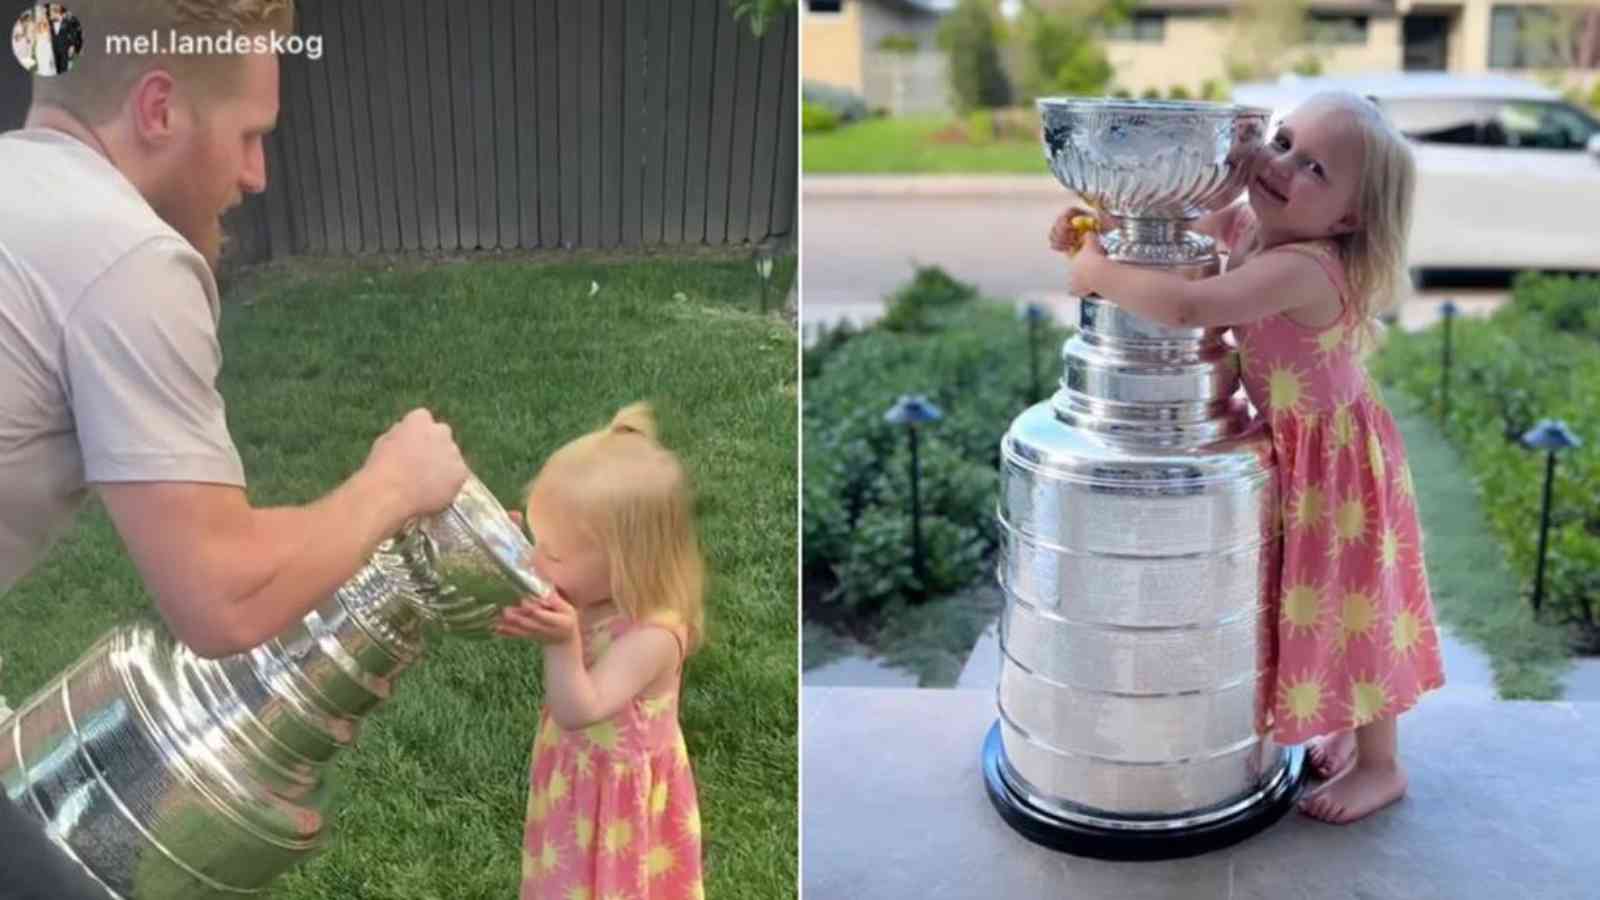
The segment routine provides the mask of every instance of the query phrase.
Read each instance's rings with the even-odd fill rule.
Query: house
[[[1410,70],[1439,70],[1464,74],[1498,74],[1556,80],[1584,90],[1600,79],[1600,0],[1306,0],[1315,42],[1283,50],[1276,61],[1287,67],[1314,59],[1324,74],[1339,75]],[[1137,95],[1153,89],[1165,95],[1178,86],[1197,96],[1207,81],[1227,84],[1239,41],[1234,12],[1243,0],[1144,0],[1134,18],[1109,34],[1104,46],[1116,73],[1114,85]],[[803,0],[802,65],[804,79],[844,87],[867,97],[870,104],[893,107],[882,73],[886,55],[876,48],[885,34],[904,34],[919,37],[923,56],[932,56],[939,19],[957,0]],[[914,97],[931,93],[921,85],[928,65],[920,60]],[[1552,52],[1550,38],[1556,31],[1565,36],[1564,52]],[[1013,13],[1020,4],[1002,1],[998,8]]]
[[[871,98],[869,88],[871,61],[877,54],[880,40],[889,35],[905,35],[916,39],[924,52],[934,50],[940,17],[956,5],[956,0],[802,0],[803,12],[802,47],[802,80],[842,87]]]
[[[1281,58],[1289,65],[1315,56],[1325,74],[1433,70],[1470,74],[1490,73],[1533,77],[1551,74],[1571,86],[1581,86],[1600,76],[1600,6],[1589,0],[1395,0],[1309,0],[1308,7],[1317,42],[1285,51]],[[1115,32],[1105,45],[1119,85],[1135,94],[1181,86],[1193,92],[1206,80],[1228,81],[1230,51],[1236,41],[1233,0],[1145,0],[1132,22]],[[1571,28],[1567,60],[1551,52],[1547,42],[1553,27]],[[1577,16],[1567,19],[1552,18],[1551,8],[1571,10]]]

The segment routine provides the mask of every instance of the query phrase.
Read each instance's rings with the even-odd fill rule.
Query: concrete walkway
[[[1030,843],[1011,830],[990,807],[980,773],[980,745],[996,714],[990,691],[805,688],[802,697],[802,884],[806,900],[871,898],[1057,900],[1508,900],[1587,900],[1600,882],[1600,858],[1592,850],[1600,779],[1600,704],[1483,701],[1442,694],[1418,707],[1401,733],[1402,755],[1408,766],[1409,790],[1405,800],[1357,824],[1333,827],[1294,813],[1242,844],[1196,858],[1166,862],[1112,863],[1069,856]]]

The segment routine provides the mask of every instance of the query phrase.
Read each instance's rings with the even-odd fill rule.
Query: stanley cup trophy
[[[483,484],[471,476],[451,506],[383,543],[368,565],[299,623],[251,651],[215,660],[202,659],[160,629],[141,624],[113,629],[73,665],[0,723],[0,787],[18,807],[40,819],[48,834],[119,900],[208,900],[263,893],[269,882],[322,846],[329,820],[327,774],[338,752],[353,742],[363,718],[388,699],[397,677],[421,657],[429,632],[486,635],[501,608],[549,588],[528,564],[532,545]]]
[[[1234,843],[1269,826],[1292,806],[1305,780],[1303,750],[1276,746],[1267,732],[1274,642],[1269,603],[1277,576],[1277,483],[1268,434],[1252,418],[1223,329],[1161,327],[1093,296],[1081,298],[1080,329],[1062,348],[1064,371],[1057,393],[1017,416],[1002,441],[999,512],[1003,544],[997,573],[1007,599],[999,630],[1002,649],[997,721],[985,740],[982,757],[987,793],[1007,824],[1038,843],[1079,855],[1111,859],[1161,859],[1194,855]],[[1217,274],[1220,264],[1211,239],[1187,230],[1186,223],[1229,204],[1245,189],[1249,156],[1262,144],[1268,111],[1220,104],[1039,100],[1049,166],[1062,184],[1118,221],[1102,241],[1110,258],[1194,278]]]

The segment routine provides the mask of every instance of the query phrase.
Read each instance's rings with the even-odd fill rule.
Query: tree
[[[1231,34],[1227,58],[1228,76],[1233,82],[1270,79],[1294,67],[1310,69],[1312,54],[1306,54],[1290,62],[1289,50],[1306,45],[1312,36],[1307,0],[1237,0],[1231,18]]]
[[[1557,69],[1591,68],[1600,67],[1600,6],[1571,4],[1519,10],[1521,39],[1523,55],[1534,65],[1548,65]]]
[[[1010,98],[1010,86],[1001,63],[999,48],[999,26],[990,0],[960,0],[958,6],[944,17],[939,26],[938,43],[948,56],[948,67],[953,104],[962,115],[977,109],[1005,106]]]
[[[1026,2],[1022,10],[1020,35],[1023,53],[1021,81],[1025,100],[1047,95],[1098,95],[1104,93],[1114,74],[1099,39],[1104,27],[1127,21],[1133,0],[1068,0],[1054,3]]]

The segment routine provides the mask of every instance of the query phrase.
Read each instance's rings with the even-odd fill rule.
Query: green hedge
[[[999,441],[1012,419],[1026,407],[1031,388],[1026,326],[1008,305],[978,302],[974,290],[935,269],[922,269],[912,284],[896,294],[883,325],[861,333],[824,337],[806,355],[804,406],[803,560],[808,588],[822,594],[824,603],[866,617],[888,605],[954,591],[990,574],[988,562],[997,545],[995,509]],[[921,428],[919,442],[922,521],[928,571],[925,584],[914,576],[910,556],[908,441],[906,431],[884,421],[884,413],[904,393],[923,393],[945,413],[942,421]],[[1043,325],[1038,336],[1042,392],[1048,393],[1057,376],[1056,351],[1067,332]]]
[[[1579,624],[1582,643],[1593,644],[1600,603],[1600,404],[1600,279],[1526,274],[1513,283],[1513,300],[1488,320],[1457,319],[1453,324],[1448,432],[1471,468],[1495,533],[1531,597],[1536,565],[1545,453],[1525,449],[1517,440],[1541,418],[1563,419],[1585,444],[1561,455],[1557,462],[1543,610],[1552,620]],[[1441,403],[1443,329],[1439,325],[1423,333],[1393,334],[1373,365],[1378,376],[1419,399],[1437,416]]]

